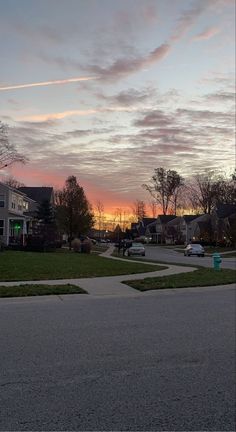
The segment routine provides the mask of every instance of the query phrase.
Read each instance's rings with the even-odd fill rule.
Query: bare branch
[[[18,152],[13,144],[9,142],[8,133],[8,129],[9,129],[8,125],[3,123],[0,120],[0,169],[2,169],[15,163],[26,163],[28,160],[28,158]]]

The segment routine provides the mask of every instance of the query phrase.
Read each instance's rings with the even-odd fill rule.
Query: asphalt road
[[[186,264],[192,266],[196,265],[200,265],[206,267],[213,267],[213,262],[212,257],[208,256],[202,257],[198,257],[194,256],[186,257],[184,256],[183,252],[178,252],[174,250],[164,246],[151,246],[145,245],[146,253],[145,260],[159,260],[164,262]],[[222,265],[221,263],[222,268],[227,268],[236,269],[236,259],[232,257],[233,258],[226,258],[222,254]]]
[[[0,431],[7,431],[118,431],[230,431],[235,430],[235,293],[232,287],[223,289],[166,291],[132,298],[92,298],[88,296],[73,296],[0,300],[0,344],[1,370],[0,374],[1,400]]]

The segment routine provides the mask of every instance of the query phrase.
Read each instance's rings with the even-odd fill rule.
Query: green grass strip
[[[148,272],[161,269],[157,266],[139,263],[114,260],[98,256],[94,254],[83,254],[71,252],[48,252],[43,253],[33,252],[10,251],[6,251],[0,254],[0,281],[22,281],[67,279],[121,275]]]
[[[0,286],[0,297],[14,297],[37,296],[49,295],[80,294],[87,294],[87,292],[81,288],[77,286],[69,284],[61,285],[31,284],[33,285],[27,284],[23,284],[18,286]]]
[[[222,285],[226,284],[235,283],[236,279],[236,271],[229,269],[222,269],[218,271],[213,269],[204,268],[200,268],[192,272],[186,273],[181,273],[174,275],[165,276],[161,277],[147,278],[140,280],[134,280],[122,282],[140,291],[174,288],[185,288],[192,287]]]

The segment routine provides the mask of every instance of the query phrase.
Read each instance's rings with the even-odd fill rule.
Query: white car
[[[184,255],[187,256],[195,255],[199,256],[204,257],[205,253],[205,251],[203,247],[199,244],[189,244],[184,250]]]
[[[134,243],[136,242],[132,243],[132,247],[131,245],[127,250],[127,252],[128,256],[135,255],[140,255],[145,256],[145,249],[142,243]]]

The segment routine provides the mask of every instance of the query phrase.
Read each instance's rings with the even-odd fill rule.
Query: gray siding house
[[[31,216],[29,216],[29,210],[30,206],[34,206],[36,203],[24,193],[18,190],[0,182],[0,242],[6,245],[15,244],[20,244],[24,245],[25,241],[25,236],[29,233],[30,229]]]

